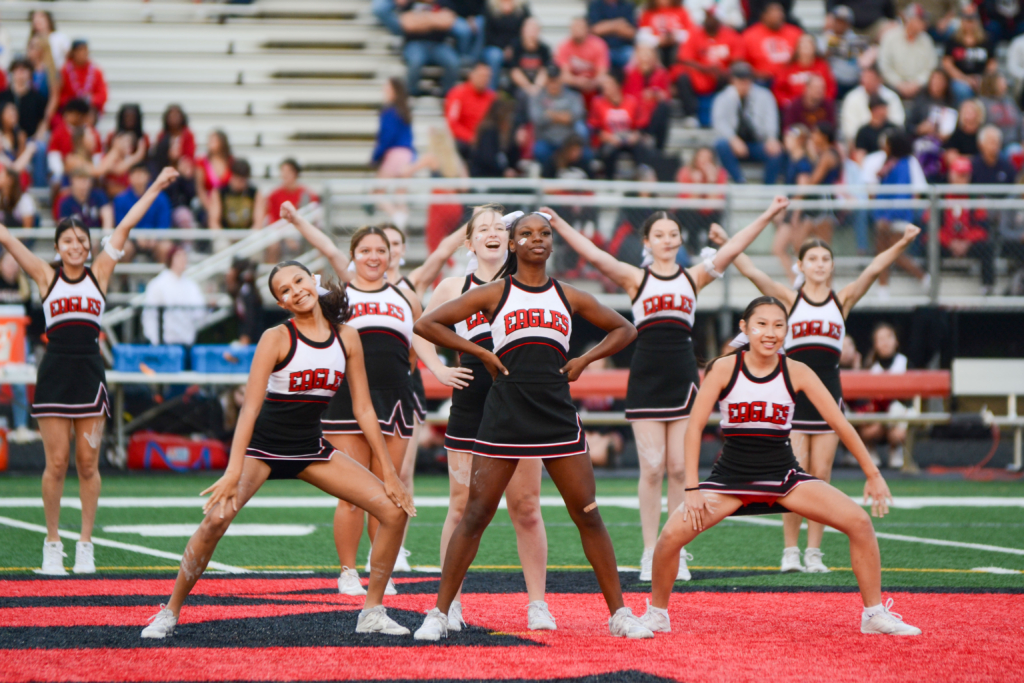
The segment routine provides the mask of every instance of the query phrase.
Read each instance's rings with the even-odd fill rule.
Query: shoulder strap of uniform
[[[785,354],[779,352],[779,360],[781,368],[781,373],[783,376],[785,384],[793,400],[796,401],[796,393],[791,382],[788,365],[788,360]]]
[[[564,292],[560,283],[556,279],[552,278],[551,280],[554,288],[565,306],[570,318],[573,314],[573,310]]]
[[[492,316],[488,318],[488,323],[493,324],[495,319],[507,301],[512,287],[511,280],[511,276],[509,274],[503,278],[504,285],[504,289],[499,301],[495,307]]]
[[[645,287],[651,274],[649,266],[643,269],[643,276],[640,284],[637,290],[636,296],[632,298],[631,303],[632,304],[639,300],[643,293]]]
[[[42,299],[44,300],[52,293],[57,282],[61,278],[62,266],[58,265],[55,269],[55,273],[53,278],[45,295],[42,295]]]
[[[735,358],[735,364],[729,381],[725,388],[719,393],[718,401],[724,400],[733,389],[735,385],[739,375],[743,361],[743,356],[745,352],[743,350],[739,350],[736,354],[732,354]]]
[[[298,339],[297,332],[293,319],[289,319],[284,325],[288,332],[290,341],[289,350],[285,358],[274,366],[274,372],[284,369],[291,361],[294,357],[296,351]]]
[[[463,294],[467,292],[471,287],[474,275],[470,274],[465,276],[464,283],[461,292]]]

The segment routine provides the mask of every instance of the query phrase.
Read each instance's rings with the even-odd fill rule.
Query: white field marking
[[[180,562],[182,555],[132,544],[100,538],[93,536],[92,543],[99,546],[109,547]],[[10,527],[47,534],[47,529],[43,526],[37,525],[6,517],[0,516],[0,524]],[[243,568],[212,561],[207,564],[209,568],[230,573],[251,573]],[[57,531],[60,537],[77,541],[81,538],[79,533],[63,530]]]
[[[1024,556],[1024,549],[1011,548],[998,546],[927,538],[881,532],[874,532],[878,539],[894,540],[940,546],[962,548]],[[780,527],[784,524],[781,520],[765,519],[750,517],[729,517],[728,520],[766,526]],[[825,527],[825,532],[842,533],[830,527]]]
[[[110,533],[136,534],[146,537],[191,537],[199,527],[199,523],[187,524],[148,524],[103,526],[103,532]],[[312,534],[316,529],[316,525],[284,524],[236,524],[229,525],[225,536],[304,536]]]
[[[993,574],[1010,575],[1019,575],[1024,574],[1022,571],[997,567],[978,567],[972,569],[972,571],[989,573]]]

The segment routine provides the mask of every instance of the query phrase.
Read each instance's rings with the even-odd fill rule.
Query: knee
[[[858,509],[857,513],[853,515],[849,522],[843,530],[851,540],[865,540],[874,538],[874,528],[870,517],[867,512],[862,509]]]
[[[810,475],[827,482],[830,481],[832,470],[831,463],[821,463],[823,464],[814,463],[810,469]]]
[[[69,465],[69,454],[65,453],[59,453],[55,454],[46,454],[45,473],[50,476],[57,476],[62,478],[66,475]]]
[[[216,540],[222,537],[231,523],[232,516],[226,514],[222,519],[217,508],[208,513],[201,524],[197,533],[208,539]]]
[[[681,482],[685,479],[685,466],[683,462],[671,462],[670,460],[668,467],[668,475],[671,480],[676,483]]]
[[[76,469],[77,475],[80,480],[90,480],[99,477],[98,461],[98,457],[87,457],[89,458],[76,457]]]
[[[392,527],[399,527],[403,525],[407,516],[404,510],[393,503],[389,501],[378,514],[374,515],[383,526]]]
[[[481,535],[495,512],[483,503],[471,503],[467,504],[460,525],[468,534],[475,537]]]
[[[527,501],[521,500],[513,502],[509,500],[509,510],[510,516],[518,530],[523,531],[531,531],[543,526],[543,520],[539,500],[532,499]]]
[[[585,510],[587,509],[572,511],[570,515],[576,525],[581,532],[592,531],[596,531],[604,528],[603,521],[600,515],[599,509],[595,506],[589,510]]]
[[[646,466],[641,471],[641,480],[646,484],[660,486],[664,476],[665,470],[664,463],[659,457],[659,462],[655,465],[652,459],[647,461]]]

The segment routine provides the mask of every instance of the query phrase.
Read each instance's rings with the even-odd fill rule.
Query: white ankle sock
[[[878,605],[870,607],[864,607],[863,611],[863,615],[868,618],[870,618],[880,613],[884,612],[884,607],[882,603],[879,603]]]
[[[799,553],[799,548],[798,546],[795,546],[791,547],[785,547],[784,549],[784,553],[787,552],[794,551],[798,553]]]
[[[653,613],[662,614],[668,615],[668,608],[659,608],[653,605],[648,604],[647,609]]]

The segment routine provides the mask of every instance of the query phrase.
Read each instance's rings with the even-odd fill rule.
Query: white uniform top
[[[571,323],[572,311],[557,282],[552,277],[543,287],[531,287],[524,285],[509,276],[504,294],[496,309],[491,325],[495,354],[500,356],[518,346],[526,344],[545,344],[559,350],[565,357],[568,353],[571,334]]]
[[[877,359],[870,368],[869,372],[873,374],[903,374],[907,372],[908,368],[908,360],[906,356],[898,352],[892,359],[892,362],[889,368],[884,367]]]
[[[333,396],[340,386],[344,378],[346,367],[346,356],[339,337],[333,331],[330,338],[322,342],[314,342],[301,334],[294,325],[294,321],[289,321],[292,343],[289,355],[275,367],[268,380],[267,393],[289,398],[299,395],[309,395],[323,397],[328,399]]]
[[[719,409],[722,417],[720,425],[724,436],[749,436],[787,438],[790,432],[795,404],[795,394],[789,381],[785,355],[779,353],[779,364],[774,372],[763,378],[756,378],[749,374],[743,362],[745,351],[737,353],[736,367],[729,384],[722,392],[719,398]]]
[[[347,323],[362,333],[371,330],[391,333],[404,342],[406,347],[410,346],[413,334],[413,310],[408,300],[395,285],[387,284],[381,289],[373,291],[359,290],[350,284],[346,287],[351,314]]]
[[[453,329],[461,338],[477,343],[492,336],[490,323],[482,312],[477,312],[465,320],[456,322]],[[462,290],[463,294],[486,283],[480,280],[473,274],[467,276]]]
[[[44,313],[47,333],[57,326],[73,321],[90,323],[98,329],[105,307],[105,299],[90,269],[86,268],[82,276],[76,281],[68,280],[61,267],[58,267],[54,282],[43,302]]]
[[[632,303],[632,310],[635,326],[639,330],[650,324],[669,322],[682,325],[688,332],[692,330],[695,317],[696,287],[686,270],[681,267],[676,275],[668,277],[657,275],[647,268],[637,294]]]
[[[838,357],[841,353],[845,334],[845,320],[834,292],[830,292],[828,297],[823,303],[814,303],[808,300],[801,289],[797,294],[797,298],[788,318],[789,329],[783,346],[790,356],[796,351],[813,349],[831,351]]]

